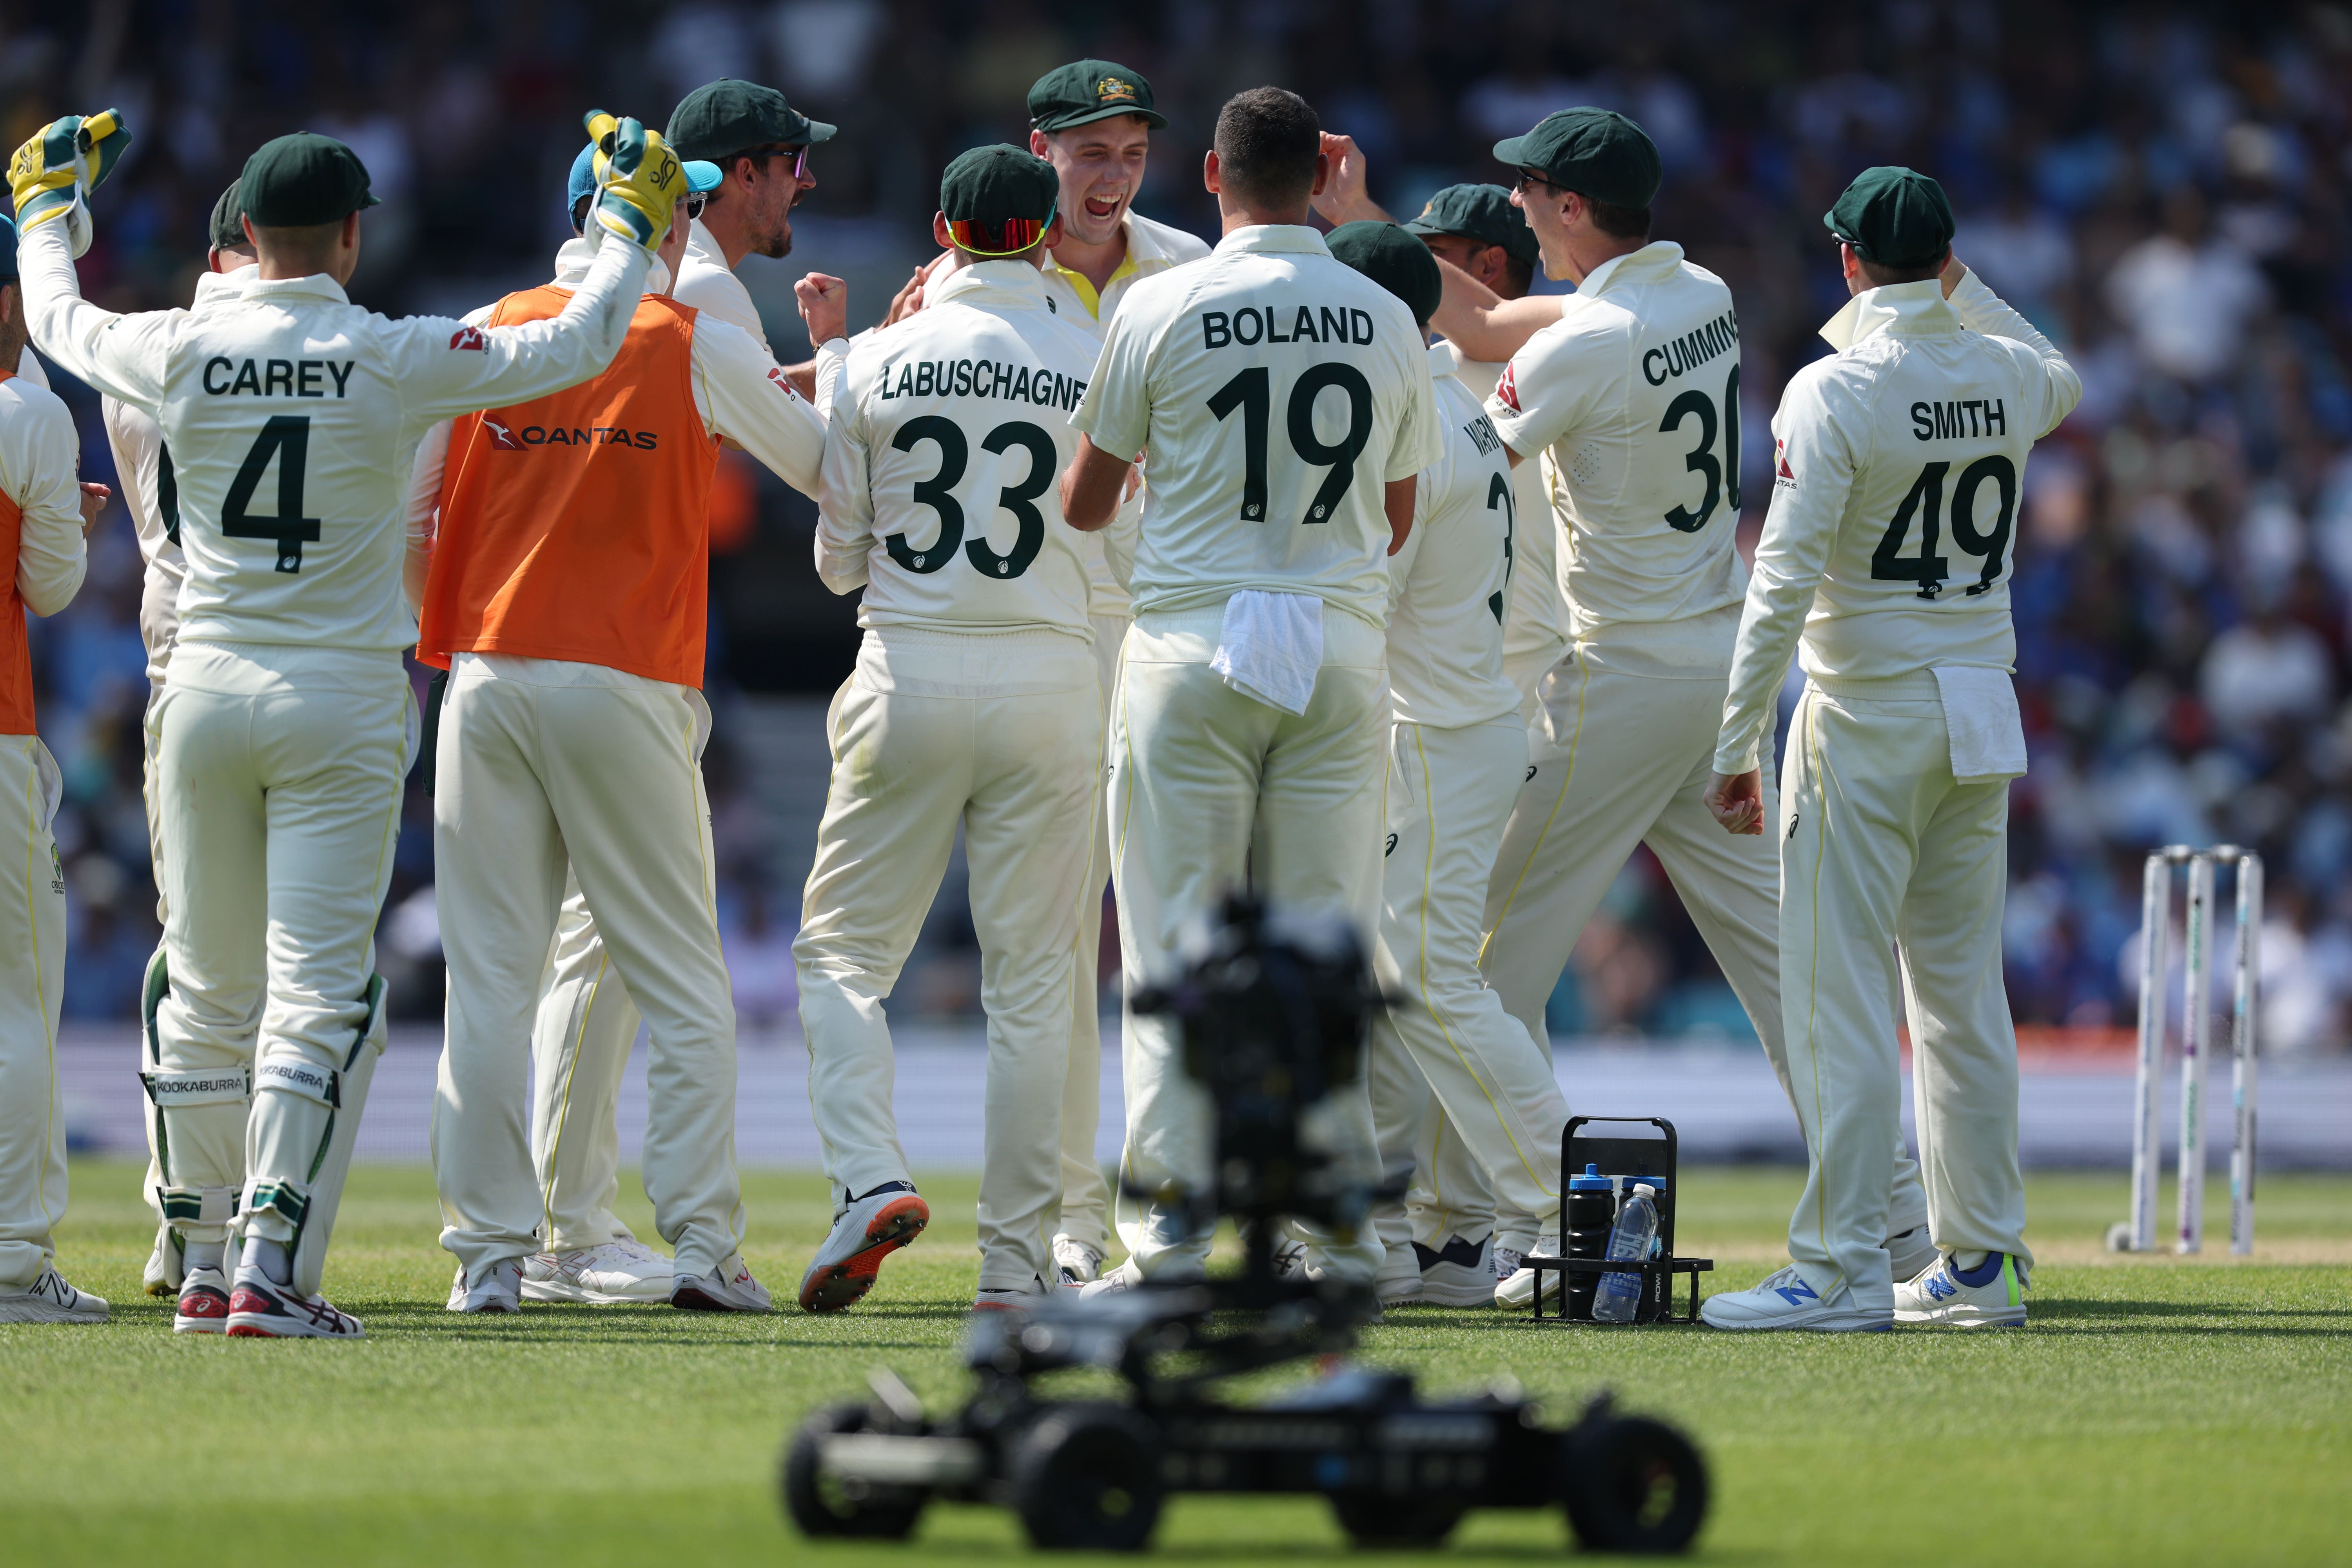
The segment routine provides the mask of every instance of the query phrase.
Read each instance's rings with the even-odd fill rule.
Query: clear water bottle
[[[1654,1187],[1641,1183],[1620,1208],[1606,1256],[1611,1260],[1645,1260],[1650,1257],[1660,1225]],[[1606,1322],[1633,1322],[1643,1296],[1643,1275],[1633,1271],[1601,1275],[1592,1308],[1594,1320]]]

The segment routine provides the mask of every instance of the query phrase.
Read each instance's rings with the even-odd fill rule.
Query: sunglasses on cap
[[[948,226],[954,246],[971,256],[985,258],[1016,255],[1034,247],[1053,223],[1053,214],[1043,219],[1012,219],[999,224],[977,220],[950,220]]]

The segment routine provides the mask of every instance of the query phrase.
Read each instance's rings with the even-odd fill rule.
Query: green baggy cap
[[[1538,171],[1553,184],[1612,205],[1640,210],[1650,206],[1663,180],[1662,163],[1655,144],[1634,121],[1612,110],[1580,106],[1549,114],[1525,135],[1498,142],[1493,146],[1496,158],[1507,164]]]
[[[807,145],[829,140],[837,132],[835,125],[814,121],[793,109],[781,90],[725,77],[693,89],[675,107],[663,137],[680,159],[718,162],[735,154],[774,144]]]
[[[1421,238],[1394,223],[1367,220],[1348,223],[1330,231],[1326,241],[1333,257],[1381,286],[1407,304],[1417,324],[1425,327],[1443,298],[1444,283],[1436,260]]]
[[[982,257],[1016,254],[1035,245],[1055,217],[1060,189],[1058,176],[1050,164],[1022,148],[997,143],[971,150],[952,160],[942,175],[940,211],[950,224],[968,223],[978,226],[977,246],[963,246],[970,254]],[[1035,226],[1025,234],[1007,227],[1014,225]]]
[[[1855,178],[1823,217],[1824,226],[1864,259],[1882,267],[1912,269],[1938,260],[1951,244],[1956,226],[1950,205],[1937,182],[1904,166],[1876,166],[1864,171]]]
[[[249,248],[250,245],[242,226],[243,209],[240,198],[241,179],[233,182],[221,193],[211,212],[208,229],[209,247],[214,249]]]
[[[303,132],[281,136],[263,144],[248,158],[236,184],[243,213],[257,227],[302,227],[337,222],[352,213],[377,205],[364,165],[350,147],[330,137]]]
[[[1153,130],[1164,128],[1168,121],[1154,110],[1152,89],[1144,77],[1115,62],[1086,58],[1055,69],[1039,79],[1028,91],[1027,106],[1034,130],[1050,132],[1118,115],[1130,114],[1141,116]]]
[[[1420,214],[1402,226],[1410,233],[1420,236],[1442,235],[1461,236],[1486,245],[1502,246],[1514,259],[1533,268],[1540,258],[1538,242],[1522,212],[1511,204],[1509,191],[1496,184],[1460,184],[1444,188],[1432,196]]]

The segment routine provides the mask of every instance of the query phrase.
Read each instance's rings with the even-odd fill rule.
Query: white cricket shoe
[[[174,1333],[224,1333],[230,1310],[229,1280],[224,1269],[200,1267],[187,1270],[176,1299],[173,1329]]]
[[[523,1273],[521,1258],[501,1258],[485,1267],[480,1273],[470,1278],[461,1265],[455,1274],[445,1310],[454,1312],[481,1314],[519,1312]]]
[[[1496,1279],[1490,1296],[1496,1306],[1524,1310],[1533,1307],[1539,1273],[1524,1266],[1523,1258],[1531,1255],[1504,1245],[1496,1245],[1492,1252]],[[1555,1269],[1544,1277],[1547,1304],[1556,1302],[1566,1275]],[[1536,1256],[1559,1256],[1557,1237],[1538,1237],[1532,1253]]]
[[[1416,1242],[1412,1248],[1419,1277],[1418,1300],[1446,1306],[1484,1307],[1496,1303],[1498,1282],[1496,1272],[1494,1238],[1491,1235],[1477,1243],[1458,1235],[1449,1237],[1443,1247],[1433,1249]]]
[[[593,1304],[661,1304],[670,1300],[675,1279],[671,1260],[634,1239],[611,1241],[593,1247],[537,1254],[524,1260],[520,1296],[530,1300]]]
[[[929,1225],[929,1208],[910,1184],[896,1181],[852,1201],[837,1217],[804,1273],[797,1298],[802,1310],[812,1312],[840,1311],[864,1298],[875,1284],[883,1260],[891,1253],[908,1245]]]
[[[1027,1284],[1018,1287],[982,1287],[977,1290],[973,1311],[1017,1311],[1026,1310],[1055,1293],[1041,1277],[1034,1276]]]
[[[1064,1234],[1057,1234],[1053,1238],[1050,1249],[1062,1288],[1076,1289],[1100,1278],[1105,1254],[1100,1247]]]
[[[1121,1292],[1141,1286],[1145,1278],[1136,1261],[1131,1258],[1079,1289],[1080,1300],[1089,1300]]]
[[[1891,1331],[1892,1310],[1865,1309],[1854,1304],[1850,1287],[1842,1286],[1826,1301],[1805,1281],[1792,1265],[1781,1268],[1750,1289],[1708,1297],[1701,1306],[1700,1320],[1710,1327],[1724,1330],[1759,1331]]]
[[[0,1323],[94,1323],[107,1321],[110,1311],[108,1301],[68,1284],[47,1260],[32,1284],[21,1289],[0,1289]]]
[[[1893,1279],[1898,1282],[1911,1280],[1937,1261],[1941,1255],[1932,1240],[1927,1226],[1921,1225],[1888,1238],[1885,1244],[1890,1257]]]
[[[1900,1323],[1939,1324],[1959,1327],[2023,1327],[2028,1316],[2022,1294],[2031,1282],[2011,1255],[1990,1252],[1975,1269],[1959,1270],[1952,1255],[1945,1254],[1913,1279],[1895,1284],[1894,1319]]]
[[[306,1297],[268,1279],[260,1269],[239,1268],[234,1279],[226,1332],[232,1337],[310,1337],[357,1339],[365,1337],[362,1324],[322,1297]]]
[[[1387,1247],[1375,1283],[1377,1294],[1383,1306],[1418,1301],[1423,1296],[1423,1278],[1417,1243]]]
[[[669,1300],[674,1309],[702,1311],[769,1312],[774,1310],[770,1293],[753,1276],[739,1254],[734,1254],[706,1274],[696,1276],[674,1274]]]

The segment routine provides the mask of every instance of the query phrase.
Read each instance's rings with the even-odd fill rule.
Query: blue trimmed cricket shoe
[[[1988,1252],[1974,1268],[1960,1268],[1954,1254],[1946,1253],[1915,1278],[1895,1287],[1895,1321],[1906,1324],[1941,1324],[1960,1327],[2022,1327],[2028,1312],[2022,1296],[2031,1280],[2011,1255]]]
[[[1754,1289],[1708,1297],[1702,1305],[1699,1317],[1706,1325],[1721,1330],[1749,1331],[1891,1331],[1895,1316],[1889,1309],[1866,1309],[1855,1304],[1850,1287],[1842,1284],[1828,1299],[1822,1297],[1790,1265],[1772,1274]]]

